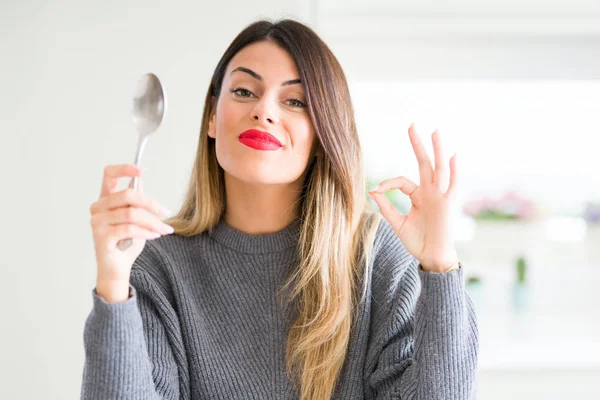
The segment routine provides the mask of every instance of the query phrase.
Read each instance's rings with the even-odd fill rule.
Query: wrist
[[[456,261],[452,262],[439,263],[433,264],[430,266],[423,266],[423,264],[421,264],[422,269],[427,272],[443,273],[447,273],[457,269],[460,269],[460,263],[457,259]]]
[[[127,301],[130,297],[129,282],[127,281],[112,281],[98,278],[96,286],[96,294],[104,299],[108,303],[114,303]]]

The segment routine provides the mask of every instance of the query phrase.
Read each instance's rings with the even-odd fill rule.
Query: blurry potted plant
[[[529,298],[529,286],[527,282],[527,270],[528,268],[526,260],[524,256],[521,256],[516,259],[515,267],[516,277],[513,287],[513,307],[515,311],[519,312],[523,311],[528,308]]]
[[[485,197],[468,202],[463,208],[463,212],[477,221],[482,220],[489,220],[493,221],[502,220],[527,220],[533,216],[533,205],[531,201],[514,191],[512,191],[499,198],[495,198]]]

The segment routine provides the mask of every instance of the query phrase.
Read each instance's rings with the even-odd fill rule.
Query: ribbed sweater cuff
[[[98,295],[95,288],[92,290],[94,307],[88,323],[88,329],[87,336],[91,341],[104,343],[113,347],[120,347],[128,353],[134,344],[139,346],[140,339],[140,335],[143,331],[143,323],[138,309],[136,292],[134,287],[130,285],[130,298],[124,302],[112,303],[106,302],[102,297]],[[93,346],[88,349],[93,352],[96,348]]]
[[[463,275],[463,269],[461,264],[459,268],[446,273],[430,272],[424,270],[419,266],[418,271],[422,284],[422,288],[424,291],[450,294],[457,294],[462,295],[464,290]]]
[[[134,314],[138,314],[137,299],[135,288],[129,284],[129,298],[123,302],[115,303],[109,303],[96,293],[96,287],[92,291],[92,295],[94,303],[94,313],[96,317],[105,320],[117,320],[121,321]]]
[[[460,268],[446,273],[428,272],[419,267],[419,274],[422,285],[422,291],[420,297],[420,301],[424,302],[425,308],[429,321],[435,321],[434,325],[429,327],[430,332],[435,337],[442,337],[456,333],[461,333],[463,332],[452,332],[464,328],[460,322],[465,318],[465,297],[462,265]],[[437,330],[433,333],[431,329]]]

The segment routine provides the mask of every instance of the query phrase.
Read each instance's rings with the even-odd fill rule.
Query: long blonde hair
[[[208,122],[220,93],[224,73],[231,58],[245,46],[258,41],[271,40],[288,51],[296,63],[307,98],[308,109],[318,141],[317,156],[309,163],[301,197],[301,229],[298,247],[300,264],[281,290],[292,287],[287,303],[297,300],[298,315],[289,333],[286,350],[287,369],[290,376],[299,386],[300,398],[304,400],[318,400],[331,398],[344,363],[358,303],[363,300],[369,282],[365,279],[375,232],[380,221],[380,214],[367,212],[362,157],[347,83],[342,69],[332,52],[312,29],[294,20],[282,20],[278,22],[258,21],[248,26],[233,40],[216,67],[206,97],[197,152],[186,196],[180,212],[166,222],[174,227],[176,234],[188,236],[211,230],[222,218],[225,208],[225,195],[224,172],[217,162],[215,140],[208,136]]]

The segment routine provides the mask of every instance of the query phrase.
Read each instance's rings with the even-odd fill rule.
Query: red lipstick
[[[283,146],[279,140],[270,134],[266,132],[260,131],[256,129],[250,129],[243,132],[239,135],[239,141],[245,145],[258,150],[278,150]]]

